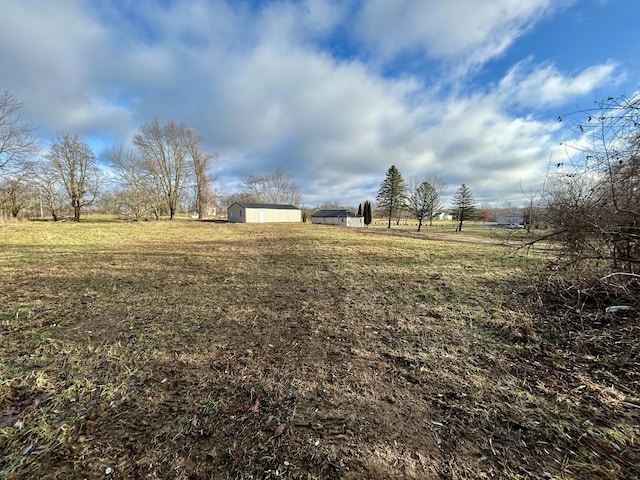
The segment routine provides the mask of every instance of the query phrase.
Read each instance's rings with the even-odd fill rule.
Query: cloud
[[[383,56],[388,58],[404,53],[422,52],[429,57],[453,66],[460,72],[499,56],[522,35],[531,29],[539,20],[555,11],[568,5],[572,1],[538,0],[493,0],[489,2],[479,2],[475,0],[450,0],[445,2],[436,0],[370,0],[364,4],[357,23],[357,32],[364,41]]]
[[[527,108],[541,108],[566,104],[575,99],[583,97],[603,85],[618,85],[625,77],[624,73],[620,71],[617,64],[613,62],[589,66],[573,76],[564,75],[553,65],[543,65],[531,66],[531,58],[513,66],[499,84],[498,90],[504,102]]]
[[[71,1],[57,6],[45,1],[36,7],[28,3],[12,2],[3,6],[3,13],[0,20],[0,56],[3,72],[2,80],[5,87],[25,101],[25,111],[45,127],[56,124],[54,131],[72,129],[81,131],[89,117],[89,113],[100,112],[101,99],[96,106],[92,83],[94,63],[102,57],[107,32],[99,25],[84,19],[78,5]]]
[[[494,95],[478,94],[469,98],[449,99],[443,106],[442,122],[428,131],[426,142],[433,150],[433,163],[429,166],[430,172],[446,179],[451,189],[464,182],[473,190],[478,189],[482,194],[484,201],[500,202],[502,197],[519,196],[519,183],[530,184],[539,181],[549,154],[549,146],[553,144],[553,135],[560,126],[551,120],[539,121],[529,118],[514,118],[509,115]]]
[[[225,101],[217,107],[228,113],[225,117],[212,118],[213,129],[233,149],[242,148],[263,155],[274,155],[263,168],[271,168],[276,162],[303,162],[297,169],[305,171],[320,163],[328,169],[335,166],[355,173],[380,155],[385,139],[394,133],[411,128],[410,114],[406,106],[406,97],[417,89],[418,85],[410,79],[388,80],[379,77],[360,62],[338,61],[327,55],[293,47],[286,49],[265,45],[258,48],[247,57],[230,63],[224,75],[217,79],[220,96]]]
[[[220,182],[231,192],[248,174],[265,175],[279,167],[294,174],[308,206],[330,201],[356,205],[374,196],[389,165],[396,164],[404,177],[438,175],[446,180],[452,193],[463,182],[470,186],[479,200],[501,202],[504,196],[514,202],[521,197],[520,181],[527,185],[538,180],[563,126],[541,110],[589,95],[599,84],[621,79],[619,63],[587,64],[576,72],[565,72],[549,61],[536,65],[533,55],[473,90],[461,88],[435,89],[418,72],[385,70],[379,66],[406,52],[440,60],[451,65],[479,65],[501,53],[542,18],[553,14],[559,3],[542,0],[515,2],[436,2],[400,0],[393,2],[288,1],[244,2],[195,0],[158,2],[152,1],[104,3],[66,2],[55,6],[33,0],[27,6],[11,1],[0,16],[0,83],[25,104],[25,111],[47,141],[61,131],[91,138],[96,149],[108,149],[110,143],[127,145],[139,126],[155,119],[183,121],[201,133],[206,149],[221,153],[216,168]]]

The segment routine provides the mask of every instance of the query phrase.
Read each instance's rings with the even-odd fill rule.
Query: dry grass
[[[0,478],[31,478],[123,478],[636,478],[638,474],[638,351],[629,343],[600,366],[596,353],[619,339],[612,328],[604,335],[585,329],[575,338],[552,329],[563,322],[536,315],[526,294],[527,261],[500,245],[454,241],[379,229],[355,230],[306,225],[239,225],[181,221],[153,223],[0,223],[0,271],[2,278],[0,325]],[[638,317],[616,319],[625,331],[637,335]]]

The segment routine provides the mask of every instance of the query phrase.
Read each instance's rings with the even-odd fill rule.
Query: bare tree
[[[268,201],[271,203],[280,204],[300,205],[301,199],[298,187],[294,180],[293,174],[285,172],[282,169],[278,168],[269,176],[270,193]]]
[[[443,209],[444,205],[442,201],[442,193],[445,187],[445,182],[442,178],[435,175],[430,175],[426,180],[433,189],[432,193],[429,199],[430,200],[428,215],[429,225],[432,226],[433,220],[438,212],[438,211]]]
[[[21,163],[29,157],[37,152],[38,145],[38,141],[34,133],[34,128],[23,122],[19,114],[24,104],[17,101],[8,91],[4,91],[0,96],[0,174],[19,171],[21,167]]]
[[[259,203],[266,203],[266,177],[262,177],[251,175],[245,179],[240,196],[243,202],[244,201]]]
[[[164,125],[160,125],[156,119],[152,123],[141,126],[133,141],[139,152],[143,168],[147,170],[152,177],[155,185],[162,194],[168,209],[170,219],[173,219],[178,210],[180,198],[187,184],[191,172],[188,155],[189,128],[183,123],[179,124],[171,121]]]
[[[64,191],[63,187],[58,183],[55,172],[48,162],[40,162],[33,177],[37,193],[38,201],[40,202],[41,216],[43,216],[45,208],[54,221],[57,221],[63,212],[66,193]]]
[[[418,187],[413,190],[408,199],[408,205],[409,209],[415,218],[419,220],[417,231],[420,232],[423,220],[428,220],[432,221],[436,211],[441,207],[440,192],[427,181],[423,181]]]
[[[32,186],[32,182],[28,181],[31,176],[31,173],[19,175],[9,176],[1,180],[0,187],[0,205],[8,210],[13,218],[18,218],[20,212],[26,209],[32,203],[34,196],[34,192]]]
[[[121,146],[113,149],[106,155],[116,176],[120,187],[114,194],[114,199],[118,211],[126,216],[131,216],[136,222],[151,215],[158,221],[161,209],[165,203],[164,198],[158,185],[156,176],[145,167],[145,162],[134,152],[124,150]]]
[[[194,190],[195,208],[198,214],[198,218],[202,219],[206,217],[210,207],[214,200],[214,196],[211,187],[212,178],[209,172],[211,166],[211,162],[218,158],[218,154],[203,152],[200,148],[201,137],[197,131],[193,129],[189,129],[188,134],[187,150],[191,159],[194,177]]]
[[[63,134],[52,145],[49,152],[46,156],[49,162],[50,170],[54,180],[64,187],[73,212],[73,217],[76,222],[80,221],[81,209],[93,202],[97,195],[102,178],[101,173],[95,161],[95,157],[89,146],[77,137]]]
[[[293,174],[285,172],[279,168],[271,174],[263,177],[257,176],[250,176],[245,180],[243,188],[243,196],[249,201],[259,203],[283,204],[300,205],[301,198],[297,184],[295,183]]]
[[[477,211],[477,218],[484,223],[490,220],[495,217],[495,212],[493,208],[492,208],[490,204],[485,202],[481,204]]]

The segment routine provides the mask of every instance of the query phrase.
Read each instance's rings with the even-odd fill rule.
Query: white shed
[[[325,210],[320,210],[311,215],[311,220],[312,224],[324,224],[339,225],[347,227],[364,227],[364,216],[359,216],[350,211],[345,209],[341,210],[337,210],[323,209]]]
[[[292,205],[254,203],[234,202],[228,209],[228,221],[236,223],[293,223],[302,221],[302,213],[300,209]]]

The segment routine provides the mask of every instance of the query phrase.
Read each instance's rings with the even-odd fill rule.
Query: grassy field
[[[456,478],[626,479],[639,477],[640,389],[637,315],[607,319],[595,313],[579,322],[532,287],[531,273],[539,262],[481,235],[375,228],[359,230],[307,225],[251,225],[188,221],[137,223],[87,221],[79,223],[20,222],[0,224],[0,478],[115,478],[217,479],[248,478],[345,479]]]

